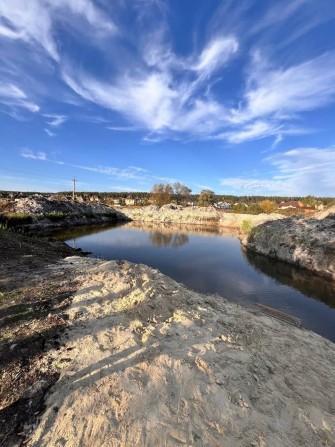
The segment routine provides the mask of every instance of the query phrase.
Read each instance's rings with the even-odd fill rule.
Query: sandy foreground
[[[223,446],[246,447],[335,446],[335,345],[312,332],[290,326],[216,296],[201,295],[185,288],[152,268],[126,262],[106,261],[76,257],[69,257],[47,268],[78,278],[80,285],[67,311],[69,326],[63,337],[63,348],[49,352],[53,364],[61,371],[60,379],[51,389],[46,400],[46,410],[26,444],[30,446],[79,447],[178,446]]]

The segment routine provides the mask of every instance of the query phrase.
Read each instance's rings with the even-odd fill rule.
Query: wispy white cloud
[[[93,105],[103,109],[106,116],[112,111],[113,119],[107,119],[107,128],[116,131],[143,131],[150,133],[142,141],[154,143],[170,138],[225,140],[232,145],[272,136],[277,142],[286,136],[304,133],[307,126],[295,124],[304,113],[329,105],[335,100],[335,52],[329,52],[299,63],[287,58],[286,63],[279,62],[275,55],[269,61],[264,55],[260,41],[247,41],[250,36],[259,40],[260,31],[281,25],[301,14],[311,2],[307,0],[295,0],[284,2],[282,6],[272,5],[261,8],[260,20],[245,31],[238,24],[252,6],[245,2],[236,7],[236,2],[228,1],[218,9],[219,24],[204,32],[202,39],[194,37],[194,43],[188,54],[178,52],[169,29],[165,2],[153,0],[147,4],[148,10],[139,15],[145,4],[138,0],[130,5],[123,1],[108,7],[108,2],[88,0],[31,0],[27,9],[24,0],[0,3],[0,38],[7,42],[22,42],[36,53],[47,55],[51,72],[60,74],[62,87],[74,106],[91,109],[94,114]],[[81,36],[90,41],[88,52],[93,51],[99,62],[96,68],[85,63],[85,57],[78,63],[75,52],[69,51],[60,31],[65,34],[71,30],[71,38]],[[227,67],[240,56],[240,66],[246,66],[246,54],[253,45],[253,58],[248,70],[237,71],[245,77],[232,84],[230,72],[227,82],[225,78]],[[27,90],[25,98],[9,98],[3,100],[31,111],[38,111],[39,107],[31,98],[29,87],[22,89],[18,83],[20,91]],[[128,6],[136,11],[133,37],[126,32],[121,11]],[[52,128],[62,126],[68,115],[60,111],[58,115],[48,115],[49,134],[54,132]],[[10,68],[6,67],[7,85],[17,85],[11,81]],[[225,83],[239,87],[230,95]],[[116,125],[115,112],[122,117],[123,126]],[[84,43],[78,40],[78,48]]]
[[[45,152],[32,151],[32,150],[25,148],[20,151],[20,156],[27,159],[37,160],[45,162],[48,162],[60,165],[68,166],[93,173],[105,175],[111,178],[116,179],[119,181],[129,181],[129,180],[137,182],[141,184],[152,184],[156,182],[173,183],[178,182],[176,181],[182,182],[182,180],[174,178],[150,173],[147,169],[140,167],[131,165],[125,168],[114,167],[102,165],[96,166],[92,166],[70,163],[48,157]]]
[[[334,101],[335,95],[335,53],[331,52],[297,65],[281,69],[271,67],[258,51],[254,56],[251,70],[248,81],[248,86],[244,96],[245,105],[238,109],[232,110],[232,122],[239,123],[258,118],[272,116],[279,120],[284,120],[297,113],[318,109]]]
[[[290,185],[283,184],[283,182],[279,180],[272,180],[240,177],[234,177],[230,178],[225,178],[220,180],[221,186],[228,187],[230,192],[235,194],[246,195],[263,195],[288,194],[288,195],[294,192]]]
[[[63,79],[75,92],[84,98],[103,107],[120,112],[134,122],[151,130],[158,130],[168,125],[171,119],[172,105],[173,98],[176,98],[177,93],[169,85],[168,81],[164,75],[158,74],[150,74],[146,76],[141,75],[137,78],[123,77],[111,83],[100,81],[91,77],[84,73],[75,72],[63,71]]]
[[[46,128],[43,130],[51,137],[57,136],[56,135],[56,134],[48,129]]]
[[[173,131],[174,132],[187,132],[199,134],[206,134],[215,131],[221,127],[225,118],[225,111],[223,106],[211,98],[205,98],[200,94],[195,94],[194,90],[199,87],[199,82],[204,83],[205,81],[200,79],[204,72],[204,66],[196,80],[190,83],[186,82],[185,77],[178,82],[170,74],[168,70],[155,72],[149,71],[138,71],[131,75],[127,74],[108,82],[96,79],[86,73],[66,67],[63,71],[63,79],[78,95],[94,103],[111,110],[118,111],[137,127],[157,133]],[[189,69],[185,69],[184,76],[188,76]]]
[[[255,52],[246,85],[246,90],[238,107],[228,109],[223,102],[204,94],[206,79],[233,57],[238,49],[238,43],[235,37],[212,39],[199,55],[197,63],[190,63],[190,59],[179,60],[171,55],[171,50],[165,50],[166,57],[163,64],[156,56],[151,56],[151,64],[157,63],[156,70],[138,70],[132,74],[125,74],[109,81],[99,80],[84,72],[65,67],[63,71],[63,79],[78,95],[100,106],[119,112],[137,127],[160,134],[168,132],[193,134],[201,138],[224,139],[231,143],[236,143],[273,136],[294,135],[307,132],[304,128],[292,125],[299,114],[328,105],[335,99],[335,53],[331,52],[299,64],[283,68],[274,67],[261,56],[260,52]],[[197,73],[195,78],[189,79],[190,69]],[[173,70],[177,70],[176,77]]]
[[[266,11],[265,15],[253,26],[252,26],[250,31],[251,33],[260,31],[265,28],[272,27],[279,22],[284,22],[288,19],[295,15],[299,9],[305,7],[309,0],[292,0],[286,4],[280,3],[275,3],[271,4],[270,8]]]
[[[222,138],[226,140],[231,143],[241,143],[247,141],[259,139],[269,136],[276,135],[280,130],[281,126],[272,124],[271,122],[257,120],[237,130],[227,132],[217,136]]]
[[[278,133],[275,139],[271,145],[271,148],[269,149],[273,150],[283,139],[283,135],[280,133]]]
[[[25,148],[20,151],[20,156],[27,159],[37,160],[46,162],[50,162],[56,164],[69,166],[91,172],[96,173],[103,174],[123,180],[123,179],[142,180],[148,177],[147,170],[143,168],[136,166],[129,166],[126,168],[120,168],[108,166],[101,165],[97,166],[90,166],[70,163],[48,157],[45,152],[35,151]]]
[[[93,4],[91,0],[29,0],[29,8],[24,0],[12,0],[9,2],[4,1],[0,3],[0,36],[14,40],[21,40],[29,44],[43,48],[52,59],[59,61],[60,58],[55,37],[54,23],[58,21],[66,21],[70,20],[69,15],[81,17],[98,32],[105,31],[115,33],[116,27],[113,22],[109,19]],[[75,28],[76,21],[72,20],[71,24]]]
[[[219,183],[225,187],[229,187],[234,193],[243,194],[282,194],[302,196],[312,194],[322,196],[333,196],[335,188],[335,147],[328,148],[297,148],[281,153],[275,154],[264,159],[266,165],[271,168],[272,175],[267,178],[252,178],[240,177],[222,178]]]
[[[54,127],[58,127],[62,125],[68,118],[68,117],[64,115],[50,114],[43,115],[51,120],[47,122],[47,124]]]
[[[40,152],[35,152],[29,149],[25,148],[20,151],[21,158],[22,157],[28,159],[39,160],[46,161],[47,159],[46,153],[44,152],[38,151]]]
[[[246,91],[239,107],[231,109],[229,118],[232,128],[231,130],[218,134],[214,138],[224,139],[231,143],[238,143],[272,136],[276,137],[276,144],[286,135],[299,135],[313,132],[315,129],[295,125],[297,118],[304,112],[318,109],[332,103],[335,99],[335,53],[331,52],[297,65],[284,68],[274,68],[258,51],[253,54],[253,62],[248,77]]]
[[[132,132],[137,130],[139,129],[133,126],[106,126],[106,129],[113,130],[113,131],[128,132]]]
[[[11,83],[4,83],[0,85],[0,101],[5,105],[9,107],[14,109],[18,108],[22,108],[34,113],[39,111],[40,107],[35,103],[29,99],[27,95],[22,89]]]
[[[120,179],[142,180],[145,178],[143,174],[147,171],[143,168],[132,166],[127,167],[122,169],[114,167],[106,166],[102,166],[94,167],[79,165],[71,165],[77,168],[86,170],[98,173],[103,174]]]
[[[192,67],[193,70],[197,71],[203,75],[208,76],[216,70],[226,64],[232,57],[237,51],[239,46],[237,39],[233,36],[225,38],[221,37],[211,40],[199,56],[197,61]]]
[[[52,21],[48,9],[39,0],[31,0],[28,8],[25,0],[13,0],[12,2],[0,2],[0,35],[10,39],[18,40],[22,40],[28,43],[32,43],[37,44],[44,48],[49,55],[54,59],[58,59],[58,53],[55,41],[52,35]]]

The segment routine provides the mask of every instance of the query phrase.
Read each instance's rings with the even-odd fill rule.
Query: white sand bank
[[[61,369],[61,377],[46,399],[47,409],[29,442],[28,446],[107,447],[167,446],[236,447],[259,446],[266,447],[335,446],[335,345],[314,333],[289,326],[268,317],[254,313],[218,297],[202,295],[191,291],[147,266],[79,258],[67,258],[61,266],[54,267],[82,277],[82,287],[75,295],[69,311],[69,328],[64,347],[54,353],[53,360]]]

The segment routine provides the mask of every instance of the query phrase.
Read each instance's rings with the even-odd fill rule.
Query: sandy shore
[[[153,269],[143,265],[71,257],[48,267],[51,275],[62,273],[63,277],[73,277],[80,284],[67,311],[69,324],[60,350],[51,350],[48,355],[51,363],[60,371],[60,379],[53,387],[46,400],[46,410],[26,445],[61,447],[199,446],[264,447],[335,446],[335,378],[335,345],[312,332],[290,326],[215,296],[202,295],[187,289]]]

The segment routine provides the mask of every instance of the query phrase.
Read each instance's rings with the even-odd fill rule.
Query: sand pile
[[[83,284],[75,295],[68,314],[69,327],[62,350],[53,352],[51,359],[61,372],[61,378],[52,389],[46,403],[47,409],[27,445],[32,446],[104,447],[163,446],[230,446],[238,447],[255,446],[284,447],[335,445],[335,381],[334,376],[335,346],[316,334],[280,323],[270,318],[245,309],[220,297],[202,295],[191,291],[147,266],[72,257],[51,268],[76,275]]]
[[[213,207],[185,207],[178,205],[170,204],[160,207],[153,205],[141,208],[122,208],[122,212],[131,219],[136,221],[147,222],[172,223],[177,224],[214,224],[219,226],[240,229],[245,226],[249,229],[254,226],[258,225],[267,221],[282,219],[282,215],[277,213],[256,215],[246,214],[228,213]]]

